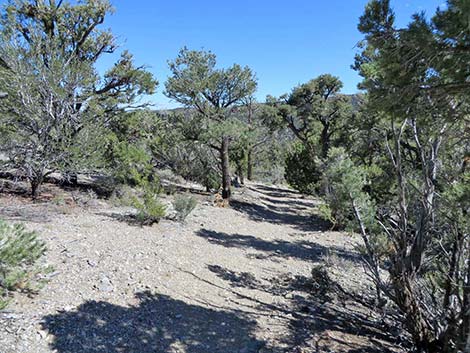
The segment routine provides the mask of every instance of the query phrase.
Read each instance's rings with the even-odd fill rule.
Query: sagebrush
[[[197,201],[195,197],[188,195],[178,195],[174,198],[173,205],[173,206],[178,216],[178,220],[183,221],[186,219],[189,214],[193,211],[197,204]]]

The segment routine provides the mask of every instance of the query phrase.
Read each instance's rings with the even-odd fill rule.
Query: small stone
[[[97,263],[93,261],[88,259],[87,261],[88,265],[92,267],[96,267],[97,265]]]
[[[48,335],[48,333],[42,330],[38,330],[37,332],[42,339],[46,339]]]
[[[9,312],[5,312],[5,313],[0,312],[0,317],[4,319],[18,319],[22,316],[19,314]]]
[[[114,291],[114,288],[111,281],[108,277],[104,276],[105,277],[102,277],[98,286],[97,289],[102,292],[110,292]]]

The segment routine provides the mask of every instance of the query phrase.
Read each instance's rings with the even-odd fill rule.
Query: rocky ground
[[[316,201],[288,189],[257,184],[250,184],[237,190],[230,208],[214,207],[210,195],[199,195],[197,207],[184,224],[166,220],[152,226],[140,227],[126,221],[124,210],[102,200],[89,200],[79,205],[76,199],[67,194],[60,199],[56,196],[45,202],[33,203],[24,198],[10,195],[0,196],[0,217],[25,223],[29,229],[36,230],[49,246],[44,262],[55,269],[47,275],[49,283],[35,295],[17,294],[8,308],[0,314],[0,353],[175,352],[195,353],[308,352],[400,352],[400,331],[370,307],[368,296],[371,288],[354,247],[358,239],[345,233],[330,231],[323,221],[315,215]]]

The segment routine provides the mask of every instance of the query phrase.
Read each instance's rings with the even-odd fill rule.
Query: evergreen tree
[[[77,141],[85,145],[90,131],[95,131],[109,122],[120,111],[134,104],[136,96],[153,92],[156,82],[150,73],[134,65],[132,55],[124,51],[116,64],[101,77],[94,66],[106,54],[116,53],[117,47],[111,31],[98,29],[112,9],[107,0],[88,0],[75,4],[65,1],[45,1],[11,0],[5,5],[0,22],[0,57],[6,65],[0,68],[0,87],[8,94],[8,98],[0,101],[2,125],[6,124],[12,128],[5,137],[7,141],[2,147],[9,153],[11,162],[30,181],[32,197],[36,197],[40,186],[49,173],[68,169]]]
[[[448,1],[447,8],[438,11],[430,21],[422,14],[415,14],[412,21],[406,28],[395,28],[395,17],[388,0],[373,0],[368,4],[358,26],[365,37],[361,52],[356,58],[355,67],[364,78],[361,87],[367,90],[367,111],[371,116],[373,135],[382,137],[382,142],[374,147],[382,152],[382,158],[377,153],[369,164],[387,172],[387,178],[381,185],[381,191],[374,185],[373,201],[367,193],[368,183],[364,181],[365,171],[351,165],[351,160],[346,158],[347,164],[338,164],[338,155],[333,156],[328,170],[331,193],[330,200],[342,209],[347,219],[355,218],[357,229],[364,237],[369,260],[373,258],[372,275],[380,291],[385,294],[396,304],[403,314],[405,324],[419,352],[463,352],[469,350],[470,324],[470,264],[468,260],[470,255],[468,173],[465,162],[469,152],[468,118],[470,111],[469,93],[470,25],[468,1]],[[382,276],[375,266],[388,270],[388,276]],[[350,165],[339,169],[334,166]],[[383,244],[377,248],[370,244]]]
[[[166,95],[188,108],[192,108],[194,113],[181,117],[185,119],[191,119],[192,130],[186,136],[190,139],[202,142],[216,151],[219,155],[222,177],[222,197],[226,200],[230,198],[230,172],[229,149],[230,141],[239,134],[243,125],[233,114],[236,107],[243,104],[243,100],[253,94],[257,86],[255,76],[249,67],[243,68],[236,64],[226,69],[216,69],[216,57],[212,52],[198,51],[193,51],[183,48],[177,58],[169,64],[172,75],[166,83]]]
[[[22,224],[11,225],[0,219],[0,310],[4,308],[7,304],[10,293],[20,288],[27,289],[31,281],[31,277],[34,272],[34,267],[36,262],[45,253],[45,243],[38,239],[37,233],[27,231]]]
[[[293,186],[306,193],[313,193],[318,190],[318,186],[320,179],[320,160],[325,159],[331,146],[338,143],[347,122],[352,112],[352,103],[349,97],[339,94],[343,84],[338,78],[329,74],[324,74],[294,88],[291,93],[277,98],[268,95],[267,104],[272,108],[270,112],[272,124],[284,126],[290,129],[300,144],[296,143],[287,155],[286,164],[286,180]]]

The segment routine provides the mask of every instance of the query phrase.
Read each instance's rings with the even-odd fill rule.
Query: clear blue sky
[[[249,66],[256,72],[258,79],[258,99],[263,101],[267,94],[279,95],[290,91],[292,87],[324,73],[330,73],[339,76],[344,83],[343,93],[357,92],[356,86],[359,81],[357,74],[350,68],[356,51],[355,45],[362,38],[356,27],[367,0],[294,0],[286,1],[252,0],[225,1],[207,0],[134,0],[114,0],[115,13],[105,22],[119,38],[122,44],[134,54],[137,63],[148,65],[160,82],[157,94],[151,99],[160,107],[175,106],[163,94],[165,80],[168,74],[167,61],[174,58],[181,47],[186,46],[191,49],[207,49],[216,53],[220,66],[226,66],[236,63]],[[424,11],[430,16],[445,0],[391,0],[399,25],[405,25],[413,12]]]
[[[164,83],[168,74],[167,61],[175,57],[181,47],[186,46],[191,49],[207,49],[216,53],[220,66],[227,66],[236,63],[249,66],[256,72],[258,79],[258,99],[263,101],[267,94],[278,96],[289,91],[295,86],[323,73],[330,73],[340,77],[344,84],[343,93],[357,92],[356,86],[359,81],[357,74],[350,68],[356,51],[355,45],[362,38],[357,29],[358,18],[363,12],[367,0],[291,0],[287,1],[257,0],[218,1],[214,0],[111,0],[116,12],[106,20],[105,25],[117,35],[122,46],[134,54],[137,64],[148,65],[159,81],[158,92],[150,99],[160,108],[176,106],[163,95]],[[422,11],[431,14],[446,0],[392,0],[392,5],[396,13],[398,25],[406,25],[414,12]],[[100,71],[112,64],[115,58],[109,58],[99,63]]]

